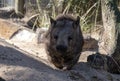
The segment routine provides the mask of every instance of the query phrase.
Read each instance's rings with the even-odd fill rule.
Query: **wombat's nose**
[[[68,51],[67,50],[67,46],[61,45],[57,45],[59,46],[56,46],[57,51],[64,52]]]

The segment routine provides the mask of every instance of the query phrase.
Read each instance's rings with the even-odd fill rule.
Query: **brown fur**
[[[83,36],[80,28],[79,21],[79,17],[75,18],[73,16],[69,15],[60,15],[55,19],[57,20],[55,20],[51,18],[51,24],[47,34],[46,33],[46,37],[48,40],[46,43],[46,49],[48,56],[49,61],[54,64],[57,68],[62,69],[71,69],[77,62],[79,58],[80,54],[81,50],[82,52],[83,42],[84,44],[83,40]],[[58,37],[55,37],[56,36]]]

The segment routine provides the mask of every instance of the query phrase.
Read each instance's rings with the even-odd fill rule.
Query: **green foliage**
[[[39,19],[40,19],[39,22],[41,22],[39,26],[42,27],[47,27],[49,26],[48,22],[49,24],[49,18],[51,15],[54,19],[58,14],[62,13],[65,14],[70,13],[68,14],[72,14],[76,16],[77,15],[78,17],[78,14],[81,18],[81,22],[80,20],[81,26],[83,31],[87,32],[91,30],[93,26],[94,28],[97,24],[98,23],[102,21],[101,13],[100,0],[36,0],[37,2],[37,4],[40,16]],[[41,5],[45,4],[45,2],[48,4],[44,5],[44,9]],[[119,0],[117,0],[118,5],[120,3]],[[46,2],[47,1],[49,2]]]
[[[62,13],[65,14],[69,13],[75,15],[79,16],[78,15],[81,17],[81,22],[80,20],[81,26],[83,31],[87,32],[90,31],[91,27],[97,26],[96,25],[97,22],[101,22],[101,11],[100,4],[100,0],[64,0],[63,5],[63,9]]]
[[[80,15],[84,15],[82,14],[86,13],[86,12],[93,4],[94,6],[94,2],[95,3],[99,0],[65,0],[64,5],[66,8],[69,4],[70,5],[67,11],[67,12],[78,13]]]
[[[64,3],[64,5],[63,5],[65,9],[64,8],[63,13],[71,13],[75,15],[79,15],[81,18],[81,24],[82,30],[87,32],[92,28],[90,27],[96,26],[96,23],[101,21],[101,15],[100,4],[100,0],[65,0]]]

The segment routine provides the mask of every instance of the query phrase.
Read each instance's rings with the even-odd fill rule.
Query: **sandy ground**
[[[66,71],[62,71],[55,69],[54,68],[50,66],[49,62],[47,61],[46,54],[44,49],[44,45],[42,44],[39,46],[38,47],[34,45],[29,44],[25,46],[25,44],[19,43],[19,44],[17,43],[13,45],[11,42],[11,44],[7,42],[4,40],[0,39],[0,77],[1,77],[7,81],[120,81],[120,75],[112,74],[109,73],[101,70],[97,70],[92,68],[88,65],[87,65],[86,61],[86,57],[93,52],[87,51],[83,52],[79,61],[78,64],[75,65],[72,70]],[[35,51],[36,50],[37,50],[39,51]],[[24,51],[23,49],[24,47]],[[39,47],[39,50],[38,49]]]

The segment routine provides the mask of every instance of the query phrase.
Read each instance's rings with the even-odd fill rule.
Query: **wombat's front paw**
[[[87,60],[89,65],[94,68],[99,69],[106,69],[107,65],[106,62],[107,64],[106,56],[102,55],[98,53],[91,55],[88,56]]]

